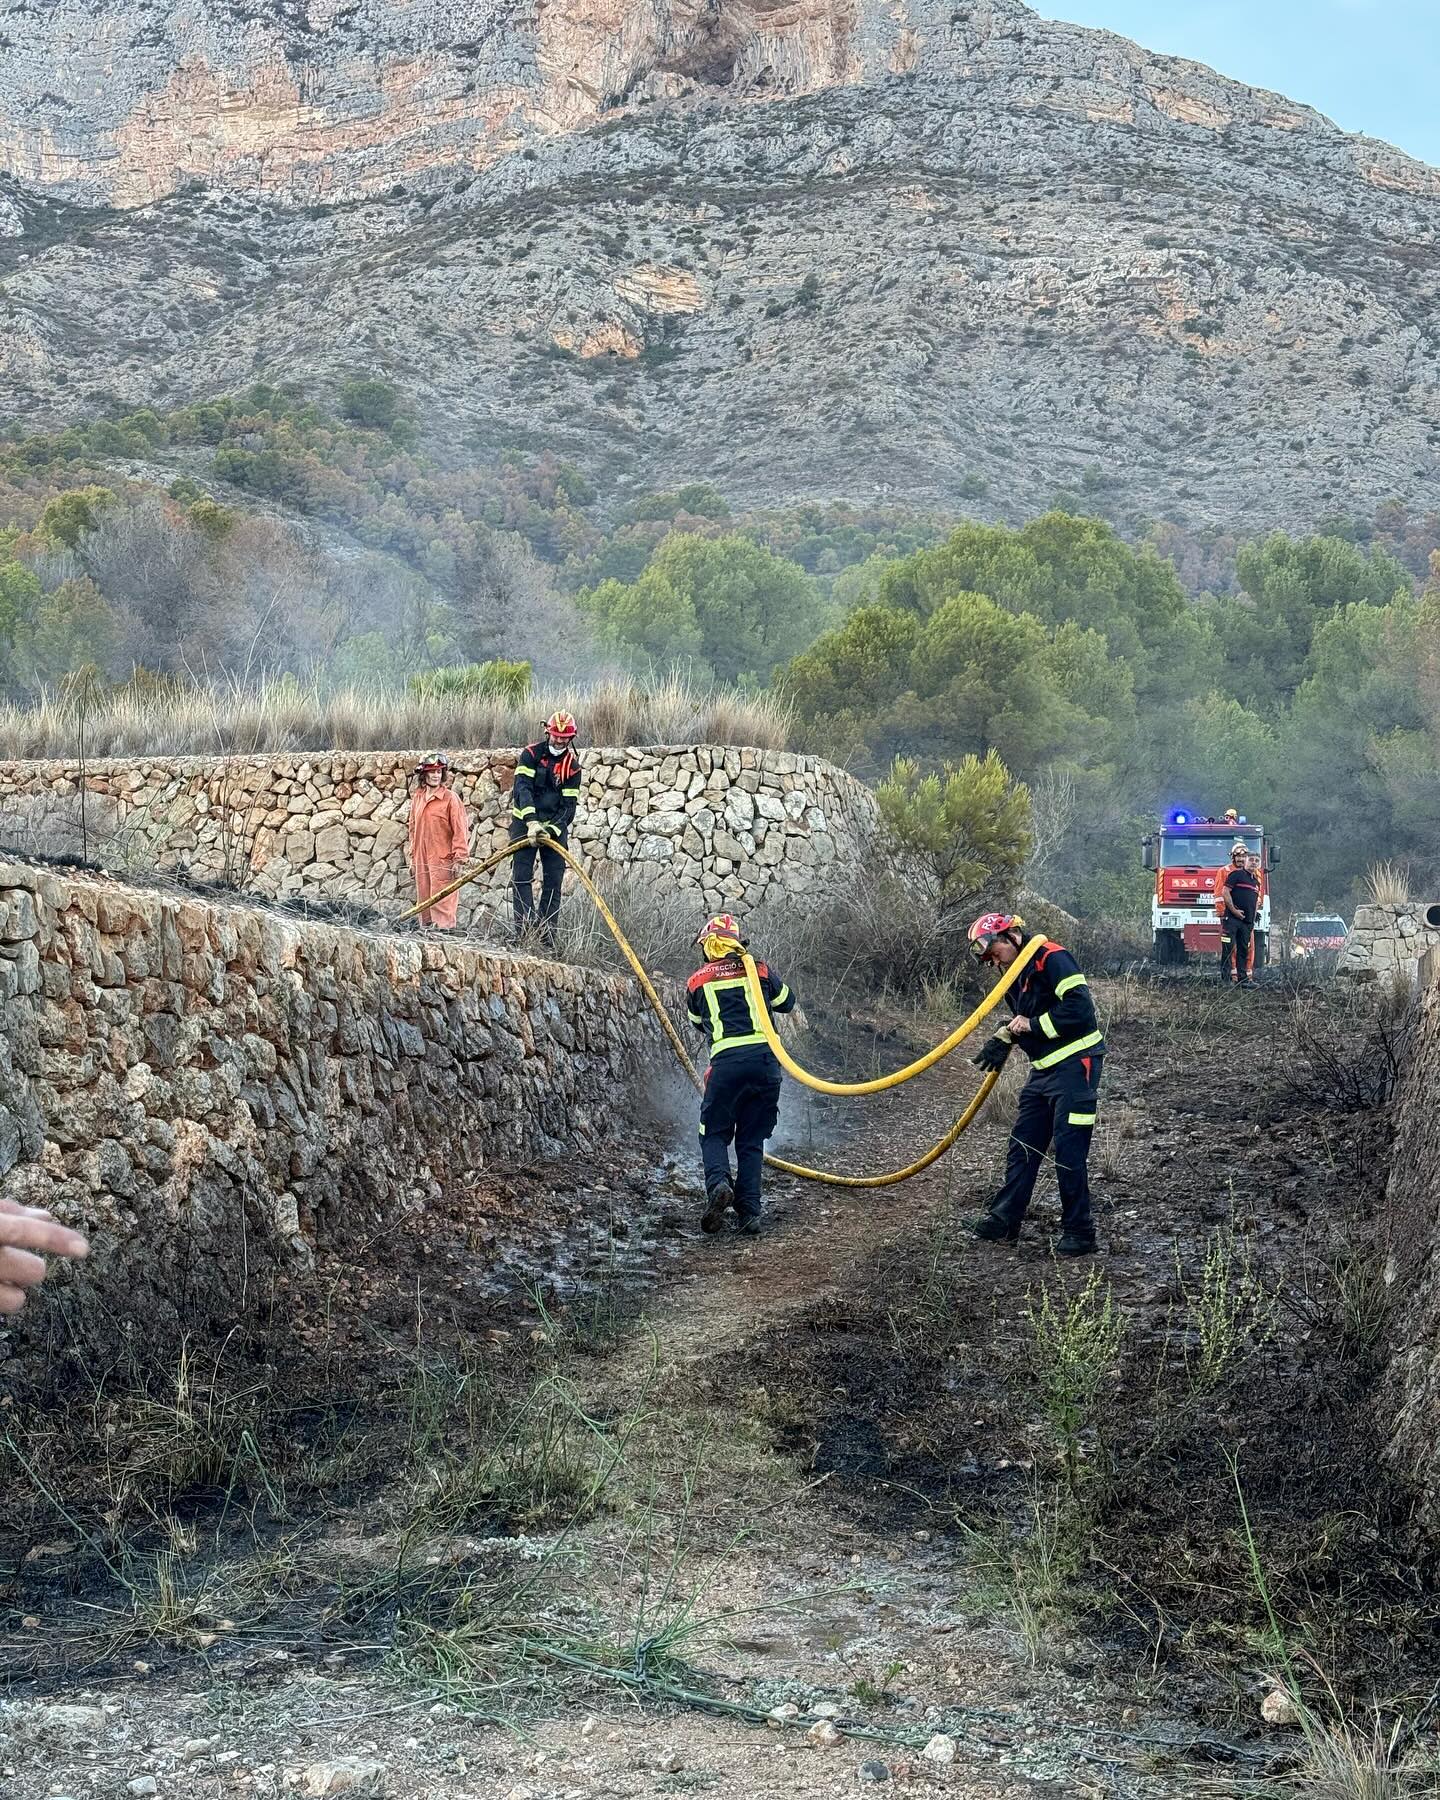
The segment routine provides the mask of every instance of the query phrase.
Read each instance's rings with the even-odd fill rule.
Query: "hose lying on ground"
[[[766,1005],[753,959],[746,953],[743,960],[754,1009],[773,1053],[791,1076],[817,1091],[844,1096],[869,1094],[899,1086],[938,1063],[968,1037],[1001,1000],[1045,941],[1038,935],[1027,942],[1006,973],[969,1017],[930,1052],[893,1074],[864,1082],[838,1083],[811,1075],[793,1060],[780,1041]],[[945,1154],[971,1125],[1000,1077],[991,1072],[947,1133],[920,1158],[901,1169],[874,1176],[848,1176],[814,1169],[766,1154],[766,1165],[794,1176],[837,1186],[873,1188],[894,1185],[924,1170]],[[695,1090],[703,1093],[703,1082],[652,981],[606,903],[583,867],[566,846],[554,841],[547,846],[562,857],[586,891],[625,958]],[[417,916],[525,847],[529,839],[511,840],[489,857],[402,914],[396,924]]]

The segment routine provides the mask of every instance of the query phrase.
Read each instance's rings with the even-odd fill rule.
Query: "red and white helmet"
[[[1000,912],[988,912],[979,916],[968,928],[967,937],[971,953],[979,961],[984,961],[997,937],[1013,929],[1022,929],[1025,923],[1020,915]]]
[[[697,933],[694,941],[695,945],[708,945],[710,939],[723,940],[744,948],[748,941],[742,934],[739,923],[732,914],[727,913],[711,916]]]
[[[569,741],[576,737],[578,729],[574,715],[565,710],[561,709],[553,713],[545,723],[545,729],[550,739],[558,741]]]
[[[444,772],[448,772],[450,766],[448,758],[442,753],[438,751],[433,751],[425,754],[416,765],[416,773],[423,774],[432,769],[438,769]]]

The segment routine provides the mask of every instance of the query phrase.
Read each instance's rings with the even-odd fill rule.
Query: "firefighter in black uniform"
[[[732,914],[709,918],[695,938],[706,959],[687,984],[687,1011],[691,1024],[709,1036],[710,1056],[700,1114],[700,1138],[707,1202],[701,1225],[706,1234],[719,1231],[732,1204],[742,1233],[753,1234],[759,1230],[764,1144],[777,1125],[782,1069],[766,1042],[740,955],[746,941]],[[765,1003],[771,1016],[791,1011],[796,998],[785,982],[763,963],[756,964]],[[728,1147],[734,1139],[737,1168],[732,1179]]]
[[[580,764],[574,748],[577,731],[575,717],[564,710],[555,712],[545,724],[546,737],[524,748],[517,761],[512,796],[511,842],[526,838],[526,846],[512,856],[514,917],[517,938],[538,922],[543,942],[554,947],[565,862],[550,846],[568,844],[568,832],[577,811],[581,779]],[[533,880],[537,851],[541,862],[542,878],[538,914],[534,899]]]
[[[1057,943],[1046,942],[1025,969],[1009,999],[1015,1016],[973,1059],[983,1071],[1000,1070],[1015,1044],[1031,1059],[1031,1073],[1019,1096],[1016,1119],[1010,1139],[1004,1184],[972,1229],[981,1239],[1011,1242],[1017,1240],[1044,1156],[1052,1144],[1062,1209],[1062,1235],[1056,1247],[1058,1255],[1081,1256],[1097,1250],[1087,1171],[1105,1048],[1086,978],[1071,954]],[[980,962],[1006,968],[1024,946],[1023,921],[1018,915],[988,913],[976,920],[967,933],[972,952]]]
[[[1230,867],[1216,880],[1215,891],[1221,929],[1219,976],[1221,983],[1235,982],[1245,989],[1253,989],[1254,929],[1261,896],[1261,883],[1244,842],[1237,839],[1232,846]]]

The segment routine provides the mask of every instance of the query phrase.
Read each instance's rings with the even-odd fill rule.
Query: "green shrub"
[[[494,697],[518,704],[529,698],[533,684],[532,665],[527,661],[511,662],[495,659],[478,664],[460,665],[433,670],[412,676],[408,684],[410,693],[417,698],[464,697]]]
[[[1032,849],[1029,790],[1013,778],[993,750],[983,757],[967,756],[958,765],[946,763],[939,773],[922,774],[917,763],[898,758],[876,793],[882,816],[903,847],[922,858],[934,871],[943,908],[964,909],[983,893],[1006,894],[1017,882]]]
[[[391,385],[375,378],[354,378],[344,383],[340,391],[341,412],[346,419],[368,427],[387,430],[394,425],[399,413],[398,395]]]

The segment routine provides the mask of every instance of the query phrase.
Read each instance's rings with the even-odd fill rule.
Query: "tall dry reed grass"
[[[1408,905],[1412,897],[1409,866],[1401,861],[1386,860],[1372,865],[1365,876],[1365,887],[1372,902],[1377,905],[1399,907]]]
[[[582,688],[541,690],[519,703],[499,697],[336,689],[283,677],[228,687],[143,691],[127,689],[96,695],[82,706],[74,697],[48,695],[32,705],[0,705],[0,760],[75,760],[82,746],[88,758],[422,749],[433,746],[480,748],[522,745],[534,738],[543,720],[559,706],[576,713],[584,742],[611,746],[707,743],[783,750],[789,741],[791,721],[785,705],[772,696],[698,687],[680,675],[646,684],[607,677]]]

